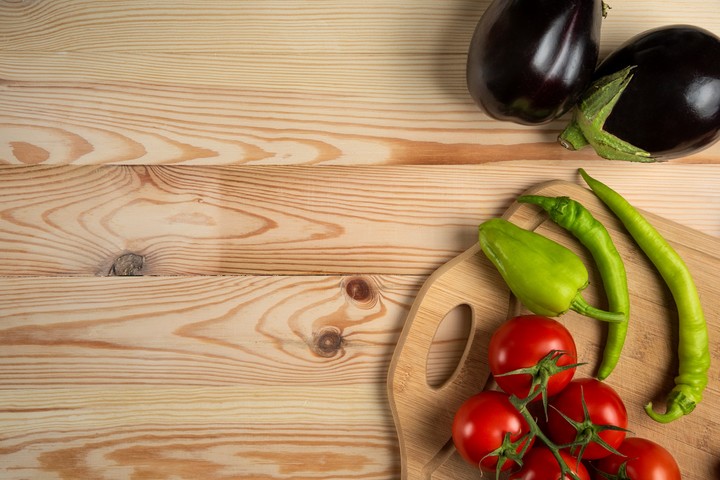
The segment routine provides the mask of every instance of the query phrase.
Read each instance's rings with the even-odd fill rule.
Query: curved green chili
[[[652,408],[652,402],[645,406],[646,413],[657,422],[667,423],[691,412],[702,399],[702,394],[708,382],[708,372],[710,365],[709,343],[707,327],[697,289],[688,268],[680,256],[651,224],[628,202],[620,195],[609,187],[589,176],[584,170],[580,169],[580,174],[593,191],[617,216],[638,245],[655,266],[667,285],[676,303],[679,323],[679,342],[678,346],[679,372],[674,380],[675,385],[668,395],[666,413],[656,413]]]
[[[630,301],[626,271],[623,260],[607,230],[582,204],[566,196],[556,197],[549,197],[537,195],[523,195],[518,198],[519,202],[538,205],[549,214],[550,219],[568,231],[586,247],[594,259],[602,279],[610,311],[624,313],[624,322],[612,323],[608,326],[608,335],[597,377],[601,380],[606,379],[614,369],[619,359],[626,338],[630,308]]]

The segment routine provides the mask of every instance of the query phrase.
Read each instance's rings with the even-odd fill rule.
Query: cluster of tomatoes
[[[534,315],[524,315],[510,319],[498,328],[491,338],[488,351],[490,369],[499,389],[487,389],[467,399],[456,413],[452,428],[454,445],[464,459],[482,470],[495,472],[512,480],[543,480],[578,479],[681,480],[681,475],[677,462],[665,448],[653,441],[628,435],[628,418],[625,405],[615,390],[606,383],[593,378],[573,378],[578,365],[576,345],[569,331],[559,322],[551,318]]]

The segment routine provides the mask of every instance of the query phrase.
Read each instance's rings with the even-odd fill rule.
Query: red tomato
[[[495,471],[498,461],[498,455],[488,455],[502,446],[506,433],[510,433],[510,440],[514,442],[519,440],[529,432],[529,426],[523,417],[510,402],[507,394],[496,391],[484,391],[471,397],[463,403],[455,415],[452,427],[452,434],[454,443],[458,451],[466,461],[485,470]],[[502,470],[506,470],[517,465],[512,461],[507,461],[502,465]],[[520,442],[516,450],[520,450],[527,440]]]
[[[517,472],[511,475],[509,480],[560,480],[560,476],[562,471],[560,465],[557,460],[553,455],[549,448],[542,446],[537,446],[530,449],[523,458],[523,467]],[[580,462],[565,451],[560,451],[560,455],[571,470],[574,473],[582,480],[590,480],[590,476],[585,466]],[[566,474],[563,479],[572,479],[572,475]]]
[[[583,422],[585,418],[582,402],[583,397],[587,408],[590,420],[595,426],[608,425],[626,429],[628,424],[627,412],[623,401],[614,389],[605,383],[593,378],[575,379],[550,402],[552,408],[548,408],[548,418],[547,429],[549,437],[557,444],[564,444],[575,441],[577,437],[589,432],[589,425],[584,425],[579,432],[565,419],[561,416],[559,411],[576,422]],[[616,450],[625,438],[626,432],[622,430],[603,430],[598,433],[600,438]],[[582,459],[599,459],[612,453],[601,445],[592,440],[587,446],[582,455]]]
[[[498,385],[503,391],[521,398],[526,398],[530,392],[532,377],[528,374],[497,376],[516,370],[534,366],[552,351],[566,352],[557,359],[557,365],[564,366],[576,363],[577,355],[575,342],[566,327],[554,319],[536,315],[524,315],[512,318],[500,326],[491,337],[488,353],[490,369]],[[548,397],[555,395],[571,381],[575,372],[575,367],[552,375],[548,381]]]
[[[617,474],[621,465],[626,462],[626,476],[631,480],[681,480],[681,475],[679,466],[671,454],[662,446],[652,441],[643,438],[634,437],[626,439],[617,449],[623,456],[612,454],[594,462],[598,471],[613,475]],[[606,479],[598,473],[596,479]]]

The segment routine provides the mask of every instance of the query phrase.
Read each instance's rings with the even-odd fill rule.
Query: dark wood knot
[[[333,326],[328,326],[321,329],[313,335],[313,349],[317,355],[328,358],[333,357],[342,351],[344,343],[345,343],[340,329]]]
[[[347,296],[354,304],[363,308],[370,308],[377,302],[377,293],[371,282],[361,277],[354,277],[347,280],[344,284],[344,289]]]
[[[111,276],[142,276],[142,271],[145,263],[145,259],[143,256],[132,253],[126,253],[121,255],[113,262],[108,275]]]

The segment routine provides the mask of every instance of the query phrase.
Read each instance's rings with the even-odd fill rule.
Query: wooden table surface
[[[183,1],[0,0],[0,479],[398,479],[399,449],[386,394],[387,369],[410,306],[429,273],[476,242],[476,225],[503,212],[521,191],[553,178],[576,182],[580,165],[616,189],[638,207],[713,236],[720,237],[720,143],[698,154],[658,165],[603,161],[589,150],[567,152],[554,141],[568,117],[538,128],[491,120],[472,103],[465,86],[464,70],[468,41],[489,0],[299,0]],[[667,23],[692,23],[720,34],[719,0],[614,0],[603,26],[602,56],[636,33]]]

